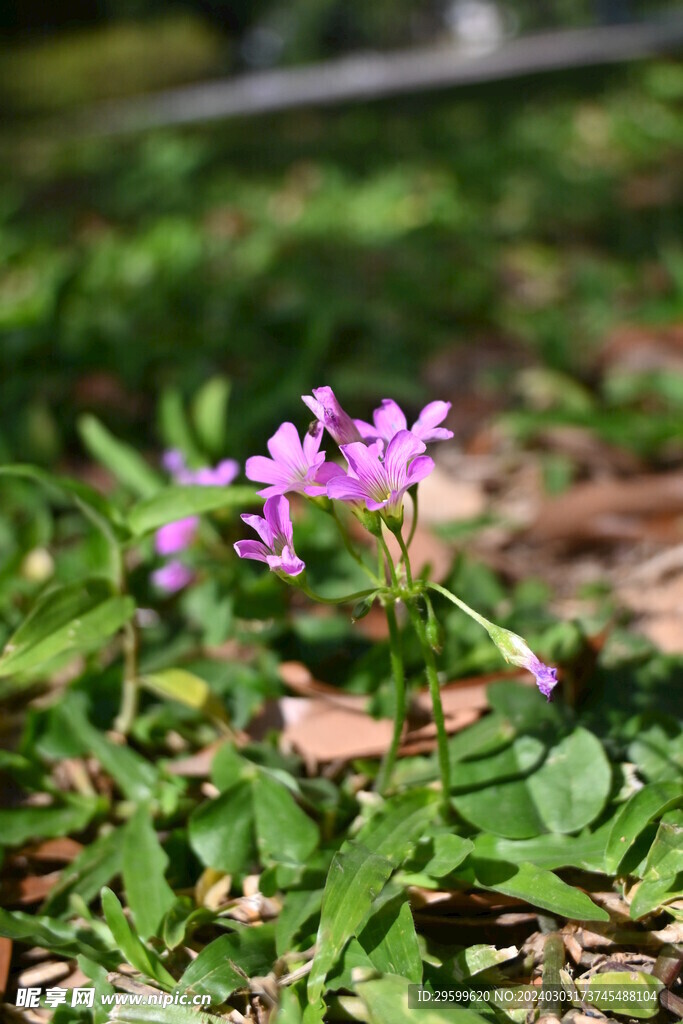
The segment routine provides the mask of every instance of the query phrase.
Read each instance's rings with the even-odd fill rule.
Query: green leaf
[[[252,487],[242,486],[223,487],[192,485],[166,487],[152,496],[137,503],[129,512],[128,523],[131,531],[135,536],[139,537],[164,525],[187,517],[221,509],[235,510],[253,506],[258,500]]]
[[[648,854],[642,881],[638,886],[631,901],[630,916],[636,919],[654,911],[670,900],[681,896],[683,875],[683,815],[675,813],[660,822],[657,834]]]
[[[159,408],[159,414],[161,430],[167,447],[180,450],[190,462],[200,464],[202,460],[202,454],[199,450],[195,440],[185,412],[182,396],[177,389],[169,389],[162,392]]]
[[[105,918],[119,949],[129,964],[148,977],[154,980],[164,989],[171,990],[176,986],[175,980],[166,970],[156,954],[146,947],[132,930],[114,893],[108,888],[104,886],[101,896],[102,906]]]
[[[510,782],[526,776],[541,764],[547,749],[544,743],[531,736],[521,736],[505,749],[493,755],[459,763],[454,771],[453,792],[466,791],[479,788],[488,784]]]
[[[461,981],[467,980],[484,971],[515,958],[519,952],[516,946],[499,949],[492,945],[478,944],[462,950],[456,955],[453,961],[453,969],[456,980]]]
[[[481,829],[509,839],[527,839],[538,835],[545,830],[525,780],[513,782],[498,784],[470,793],[457,795],[452,798],[452,802],[458,811],[467,821]]]
[[[218,1024],[224,1019],[197,1010],[196,1008],[173,1004],[165,1006],[157,1005],[148,1005],[132,1006],[128,1004],[121,1004],[116,1007],[115,1016],[111,1019],[119,1024]]]
[[[11,913],[0,908],[0,935],[32,946],[39,944],[49,950],[71,956],[83,953],[96,959],[101,959],[102,947],[96,935],[74,925],[45,916],[34,915],[16,911]]]
[[[26,807],[0,811],[0,846],[19,846],[31,840],[77,834],[84,830],[103,805],[100,798],[72,794],[63,805],[51,807]]]
[[[440,878],[451,873],[474,849],[472,841],[454,834],[436,834],[433,841],[433,856],[421,870],[428,875],[435,878]]]
[[[78,422],[78,427],[82,440],[92,456],[110,471],[124,486],[141,497],[149,496],[161,488],[162,484],[161,478],[134,448],[116,438],[95,416],[89,414],[81,417]]]
[[[222,936],[205,946],[187,968],[178,984],[178,989],[202,995],[210,995],[214,1003],[222,1003],[237,989],[244,988],[252,977],[265,975],[271,970],[275,957],[274,930],[272,925],[264,925],[258,928],[245,928],[231,934]]]
[[[294,940],[304,925],[319,914],[323,893],[323,888],[313,890],[292,890],[288,892],[276,923],[276,943],[277,955],[280,956],[289,951]]]
[[[604,859],[605,844],[613,823],[610,820],[593,833],[588,832],[576,837],[560,834],[547,834],[525,840],[510,840],[487,833],[478,834],[474,840],[474,848],[475,856],[483,860],[500,860],[517,864],[527,860],[542,868],[552,870],[565,867],[575,867],[594,872],[605,872]]]
[[[222,703],[211,690],[207,682],[195,674],[181,668],[171,668],[141,676],[139,682],[147,689],[165,699],[173,700],[204,714],[227,723],[228,717]]]
[[[367,1008],[369,1024],[413,1024],[419,1019],[420,1024],[485,1024],[485,1018],[472,1010],[450,1004],[446,1007],[433,1009],[424,1007],[418,1010],[408,1006],[408,979],[392,975],[386,977],[361,983],[357,987],[358,994]]]
[[[56,883],[51,889],[44,907],[45,914],[51,915],[63,913],[67,908],[69,896],[73,893],[81,897],[87,905],[111,879],[121,872],[122,860],[122,829],[116,829],[100,836],[82,850],[80,854],[62,870]],[[71,834],[70,829],[58,834]]]
[[[383,902],[370,916],[367,922],[358,936],[358,941],[378,971],[383,974],[397,974],[415,983],[422,982],[422,960],[411,909],[405,893],[400,893],[390,899]]]
[[[257,847],[263,864],[264,858],[280,862],[297,864],[304,863],[316,847],[319,839],[317,826],[299,806],[285,787],[272,779],[263,771],[252,782]]]
[[[639,1019],[645,1019],[656,1015],[659,1011],[659,993],[664,987],[663,983],[656,977],[641,971],[610,971],[593,975],[587,989],[588,995],[585,1001],[589,1005],[605,1012],[621,1014]],[[636,996],[642,991],[641,998],[628,998],[631,992]],[[619,988],[624,992],[620,1000]]]
[[[359,844],[363,844],[369,848],[377,855],[388,858],[394,867],[399,867],[408,856],[414,845],[437,815],[439,808],[439,795],[432,790],[424,789],[416,789],[389,799],[371,819],[365,823],[355,838]]]
[[[227,411],[231,388],[231,382],[227,377],[215,376],[207,381],[197,393],[192,404],[192,413],[194,424],[199,440],[209,453],[215,456],[221,453],[225,444],[227,429]]]
[[[133,801],[146,802],[156,795],[160,781],[158,772],[154,765],[129,747],[114,743],[90,723],[79,702],[73,698],[59,708],[65,732],[69,733],[84,750],[92,754],[117,784],[123,794]]]
[[[683,781],[683,730],[677,729],[672,722],[668,730],[660,725],[653,725],[646,729],[640,729],[637,737],[628,747],[628,759],[637,765],[641,774],[650,782]]]
[[[551,832],[568,833],[577,831],[590,824],[598,817],[606,802],[611,788],[611,769],[601,743],[594,735],[583,728],[577,728],[567,737],[551,749],[542,767],[528,779],[528,787],[543,823]]]
[[[608,873],[616,873],[626,854],[640,834],[652,820],[683,801],[680,784],[663,782],[646,786],[630,798],[622,808],[614,822],[608,839],[605,854],[605,864]]]
[[[525,900],[530,904],[571,920],[586,921],[608,921],[610,916],[582,891],[564,882],[551,872],[540,868],[528,862],[517,865],[481,860],[473,856],[468,863],[471,867],[475,882],[485,888]]]
[[[122,869],[124,888],[128,904],[133,914],[137,931],[144,940],[155,935],[163,917],[175,902],[175,894],[166,881],[165,872],[168,865],[168,858],[161,846],[151,820],[149,807],[141,805],[125,827],[124,836]]]
[[[204,865],[233,874],[245,870],[255,856],[254,817],[251,783],[247,778],[239,782],[220,796],[201,805],[189,818],[189,835],[190,845]]]
[[[347,940],[354,935],[368,912],[373,902],[394,870],[395,864],[386,857],[374,852],[359,841],[348,841],[333,858],[324,891],[319,929],[316,943],[317,949],[309,976],[307,989],[309,1001],[314,1006],[318,1004],[322,995],[326,976],[340,954]]]
[[[0,677],[34,669],[55,656],[100,644],[131,618],[135,610],[134,600],[130,597],[112,596],[110,584],[102,579],[93,579],[52,589],[39,600],[29,615],[8,641],[0,659]]]
[[[508,839],[530,839],[548,830],[560,832],[579,831],[599,815],[607,799],[611,783],[611,771],[600,742],[581,727],[551,748],[544,762],[533,772],[534,758],[538,756],[540,742],[532,737],[520,737],[507,750],[488,758],[458,766],[455,777],[456,784],[460,784],[459,772],[469,769],[465,777],[472,784],[490,782],[488,786],[465,793],[455,793],[453,802],[459,813],[468,821],[483,830]],[[508,781],[517,768],[516,774],[526,777]]]
[[[27,465],[0,466],[0,474],[15,476],[32,480],[50,491],[55,491],[62,497],[75,504],[100,532],[105,540],[109,554],[111,579],[120,587],[122,583],[122,568],[119,541],[128,534],[122,523],[120,513],[109,501],[92,488],[81,482],[53,475],[36,467]]]

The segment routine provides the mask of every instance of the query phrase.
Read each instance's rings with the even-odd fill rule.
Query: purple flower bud
[[[360,433],[352,418],[343,410],[330,386],[313,389],[313,396],[302,396],[303,401],[325,427],[336,442],[340,445],[362,440]]]

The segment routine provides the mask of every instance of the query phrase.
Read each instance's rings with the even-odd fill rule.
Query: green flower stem
[[[445,588],[438,584],[433,582],[427,582],[426,586],[431,589],[441,594],[481,625],[488,631],[493,624],[491,623],[460,599]]]
[[[425,626],[415,601],[411,600],[407,604],[412,623],[418,638],[423,655],[433,708],[433,714],[437,732],[437,739],[438,757],[442,786],[442,794],[445,813],[450,813],[449,795],[450,791],[450,763],[448,747],[448,741],[443,710],[440,693],[440,685],[438,677],[434,653],[428,641]]]
[[[343,523],[338,514],[336,507],[332,503],[331,514],[335,521],[339,530],[344,545],[348,553],[372,581],[379,584],[380,581],[365,563],[361,555],[355,548]]]
[[[406,576],[406,581],[409,588],[412,589],[413,585],[412,571],[407,546],[402,535],[401,529],[400,528],[396,530],[395,535],[401,548],[402,558],[405,566]]]
[[[399,589],[398,585],[398,581],[394,564],[385,539],[381,533],[377,536],[378,544],[384,556],[385,563],[388,569],[393,593],[398,593]]]
[[[137,633],[132,622],[128,622],[123,628],[123,646],[124,670],[121,703],[119,713],[114,723],[114,729],[125,736],[129,733],[138,711],[139,699],[139,686],[137,664],[138,642]]]
[[[418,522],[418,485],[413,485],[409,492],[412,501],[413,509],[413,513],[411,525],[408,537],[406,543],[406,547],[409,548],[411,544],[415,534]]]
[[[384,757],[376,781],[376,788],[380,793],[384,793],[391,780],[404,727],[406,714],[406,700],[404,667],[398,625],[393,601],[386,603],[385,609],[389,632],[391,666],[394,683],[396,704],[394,714],[394,726],[391,744]]]
[[[353,603],[378,593],[378,588],[364,590],[351,594],[333,598],[328,598],[315,593],[303,582],[298,584],[294,580],[294,585],[311,599],[317,602],[330,605],[336,605],[348,603]]]

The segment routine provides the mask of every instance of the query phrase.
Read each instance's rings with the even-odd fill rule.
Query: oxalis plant
[[[522,637],[486,619],[444,586],[412,573],[410,547],[418,522],[420,483],[434,470],[434,461],[425,453],[428,443],[452,439],[452,432],[442,426],[451,404],[437,400],[426,405],[410,429],[405,415],[396,402],[385,398],[374,412],[372,423],[350,417],[341,406],[331,387],[325,386],[302,398],[315,417],[302,441],[293,422],[283,422],[268,442],[270,458],[258,455],[247,459],[246,474],[250,480],[268,485],[258,492],[265,500],[264,515],[243,514],[241,518],[260,538],[235,542],[238,556],[263,562],[281,579],[314,600],[330,604],[354,604],[354,619],[364,616],[377,601],[386,614],[395,697],[393,736],[376,780],[380,793],[389,786],[405,723],[406,711],[405,671],[397,615],[400,606],[405,608],[423,656],[437,733],[438,757],[443,799],[447,806],[450,789],[450,759],[435,654],[438,648],[439,626],[429,593],[441,594],[484,628],[507,662],[531,671],[542,694],[549,700],[557,681],[557,670],[542,663]],[[297,493],[333,516],[344,546],[371,581],[366,590],[329,599],[313,592],[308,583],[305,564],[295,551],[288,493]],[[349,513],[363,526],[376,550],[376,565],[371,567],[353,540],[347,524]],[[320,449],[325,430],[338,447],[346,465],[333,461]],[[405,537],[405,495],[413,502],[410,527]],[[387,541],[389,533],[398,541],[399,556],[395,561]]]

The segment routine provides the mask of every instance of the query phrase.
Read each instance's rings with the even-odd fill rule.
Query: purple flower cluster
[[[304,564],[294,553],[288,501],[275,505],[273,500],[293,491],[313,498],[325,497],[346,502],[353,508],[379,512],[390,519],[400,518],[405,491],[426,477],[434,468],[433,460],[424,454],[427,442],[451,438],[453,432],[439,426],[448,414],[450,403],[434,401],[425,407],[409,430],[405,414],[393,400],[385,399],[373,414],[373,424],[351,418],[340,405],[332,389],[328,386],[314,389],[312,395],[301,396],[316,418],[302,440],[292,422],[283,423],[267,443],[270,458],[256,455],[246,461],[246,475],[251,480],[268,485],[258,492],[266,501],[265,518],[246,516],[241,517],[261,536],[261,541],[240,541],[235,546],[238,556],[266,561],[272,569],[293,576],[303,571]],[[346,461],[346,469],[334,462],[326,462],[326,452],[319,449],[326,429]]]
[[[229,486],[239,473],[239,464],[231,459],[221,461],[214,467],[202,467],[196,470],[188,469],[183,454],[175,449],[165,453],[161,463],[176,483],[183,485],[216,486]],[[199,525],[200,520],[198,516],[189,516],[162,526],[155,534],[155,547],[158,554],[165,557],[176,555],[190,547],[194,541]],[[187,586],[193,580],[193,573],[185,564],[176,559],[171,559],[152,574],[152,581],[156,587],[168,593],[173,593]]]

